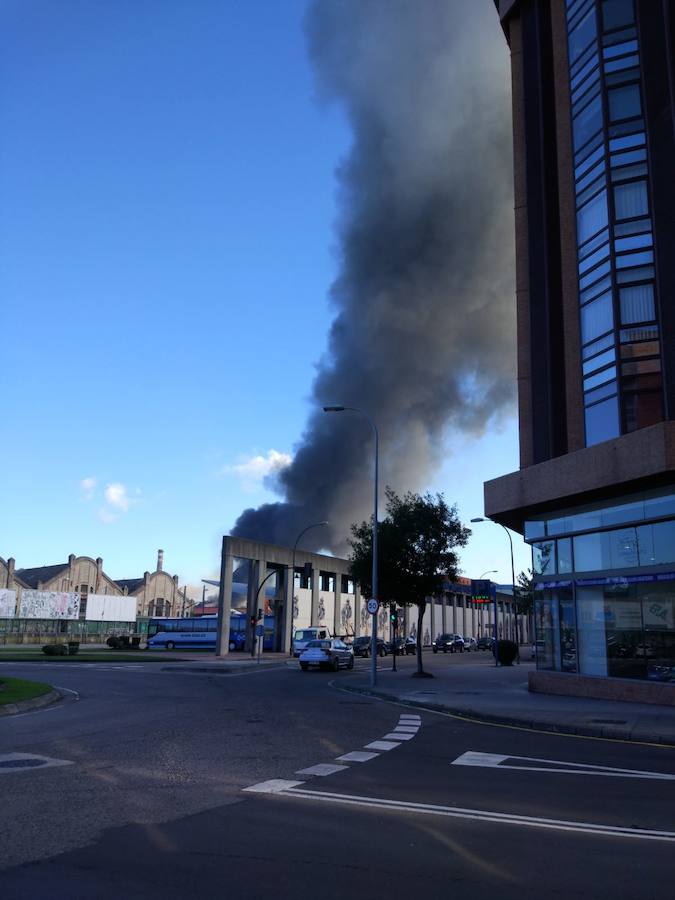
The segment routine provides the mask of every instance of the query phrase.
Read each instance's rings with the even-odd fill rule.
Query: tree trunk
[[[423,619],[426,607],[426,600],[422,600],[418,605],[417,636],[416,656],[417,664],[417,673],[421,675],[424,674],[422,659],[422,647],[423,635],[422,631],[423,625]]]

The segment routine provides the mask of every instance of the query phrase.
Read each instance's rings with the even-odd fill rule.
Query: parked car
[[[493,651],[494,645],[494,638],[488,636],[484,636],[479,638],[476,643],[476,650],[484,650]]]
[[[440,650],[443,652],[464,652],[465,642],[461,635],[457,634],[446,633],[438,635],[435,641],[432,642],[432,649],[435,654]]]
[[[394,646],[396,646],[397,654],[400,655],[411,655],[416,653],[416,642],[413,638],[407,637],[409,638],[398,638],[388,643],[387,648],[389,653],[394,653]]]
[[[472,637],[464,637],[464,648],[467,652],[472,651],[477,651],[478,648],[476,639]]]
[[[371,653],[371,636],[359,636],[353,642],[352,647],[354,656],[363,657],[370,657]],[[383,639],[377,638],[378,656],[383,657],[387,655],[390,651]]]
[[[305,650],[300,654],[299,660],[301,671],[307,671],[311,665],[321,668],[328,668],[336,672],[341,667],[352,669],[354,665],[354,652],[344,642],[338,639],[329,639],[310,641]]]
[[[294,633],[292,642],[293,656],[298,658],[311,641],[331,639],[330,631],[325,627],[307,627],[309,628],[299,629]]]

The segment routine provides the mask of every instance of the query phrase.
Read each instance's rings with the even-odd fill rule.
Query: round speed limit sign
[[[368,613],[373,614],[377,614],[379,607],[379,602],[375,599],[369,599],[367,602],[367,609]]]

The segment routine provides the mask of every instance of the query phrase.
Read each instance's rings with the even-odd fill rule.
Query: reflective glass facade
[[[566,7],[574,163],[578,276],[584,403],[585,443],[587,447],[663,420],[662,368],[655,280],[655,260],[649,178],[649,164],[642,95],[639,40],[633,0],[566,0]]]
[[[537,668],[599,676],[614,676],[675,682],[675,488],[626,496],[602,503],[548,514],[526,523],[526,538],[532,546],[535,577],[535,623],[537,638]]]

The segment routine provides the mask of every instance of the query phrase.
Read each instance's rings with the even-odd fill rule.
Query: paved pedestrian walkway
[[[535,667],[530,661],[511,667],[496,667],[487,660],[476,657],[458,664],[452,659],[435,659],[425,653],[424,665],[435,677],[424,679],[410,677],[415,667],[406,661],[393,673],[387,665],[378,671],[377,686],[371,690],[369,677],[365,673],[341,682],[341,686],[367,692],[413,705],[449,712],[465,717],[562,733],[664,744],[675,746],[675,708],[644,704],[529,693],[527,686],[528,673]]]

